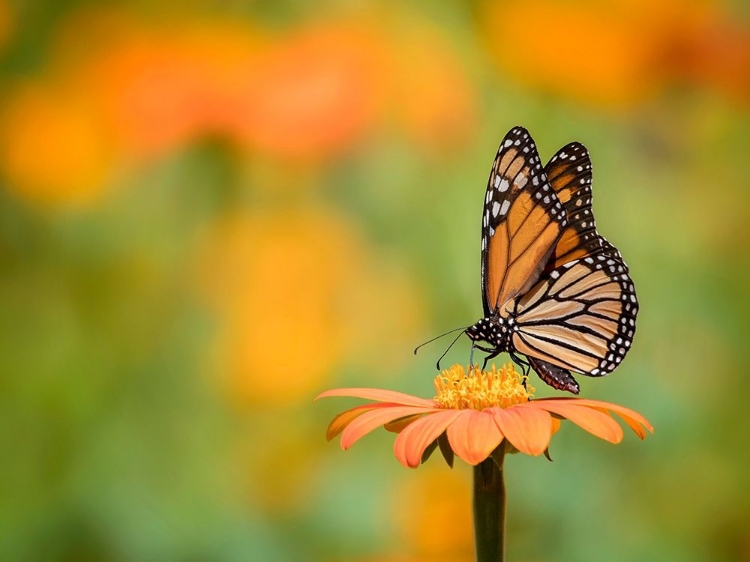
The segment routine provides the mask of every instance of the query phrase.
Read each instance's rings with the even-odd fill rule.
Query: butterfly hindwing
[[[563,207],[548,181],[547,176],[541,165],[536,147],[528,132],[523,127],[514,127],[504,138],[499,148],[489,177],[482,217],[482,250],[481,255],[482,293],[485,316],[489,316],[518,296],[522,294],[537,281],[567,221]]]
[[[632,343],[638,306],[633,283],[618,252],[610,246],[611,250],[568,263],[553,270],[535,285],[515,306],[517,329],[513,336],[513,344],[518,351],[528,356],[548,362],[559,367],[591,376],[606,375],[618,366],[628,351]]]

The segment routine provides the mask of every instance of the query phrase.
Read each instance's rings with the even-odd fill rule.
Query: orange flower
[[[346,396],[374,400],[373,404],[362,405],[345,411],[334,418],[328,428],[327,435],[328,441],[342,433],[341,444],[344,451],[365,435],[383,425],[388,429],[399,433],[394,446],[396,457],[405,467],[416,468],[438,445],[450,465],[454,453],[470,465],[476,465],[487,459],[501,444],[529,455],[540,455],[547,450],[551,437],[559,428],[562,419],[567,419],[592,434],[611,443],[619,443],[623,436],[622,427],[610,416],[613,411],[643,440],[647,431],[654,432],[651,424],[637,412],[608,402],[573,398],[555,398],[531,400],[534,390],[523,377],[510,365],[485,371],[470,367],[467,373],[461,365],[455,365],[435,378],[436,397],[432,399],[424,399],[394,391],[364,388],[335,389],[322,393],[317,397]]]

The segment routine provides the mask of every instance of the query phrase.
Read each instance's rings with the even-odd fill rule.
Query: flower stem
[[[503,453],[496,454],[474,467],[473,511],[475,536],[476,562],[502,562],[504,558],[504,545],[506,501],[503,468]]]

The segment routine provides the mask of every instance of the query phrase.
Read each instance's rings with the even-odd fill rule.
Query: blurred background
[[[403,469],[391,455],[392,435],[377,431],[346,454],[323,438],[329,418],[355,401],[311,402],[316,393],[332,387],[371,385],[431,396],[434,362],[448,341],[411,355],[416,343],[480,318],[479,229],[486,180],[498,144],[507,130],[518,123],[530,129],[545,161],[566,142],[580,140],[593,154],[595,206],[600,231],[622,250],[638,287],[641,309],[635,348],[611,378],[581,380],[583,395],[631,406],[651,419],[657,432],[642,444],[631,434],[616,448],[566,426],[551,444],[553,461],[515,456],[507,461],[509,559],[519,561],[750,560],[750,452],[747,431],[750,254],[748,156],[750,145],[750,40],[747,3],[726,1],[396,1],[52,1],[0,0],[0,556],[1,561],[276,561],[455,562],[472,560],[469,468],[448,469],[437,457],[416,472]],[[451,350],[447,364],[469,360],[466,341]]]

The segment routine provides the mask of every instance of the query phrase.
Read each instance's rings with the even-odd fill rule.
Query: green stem
[[[496,460],[491,457],[474,467],[473,513],[474,518],[476,562],[502,562],[504,558],[504,545],[506,501],[503,468],[503,452],[496,452],[494,456]]]

